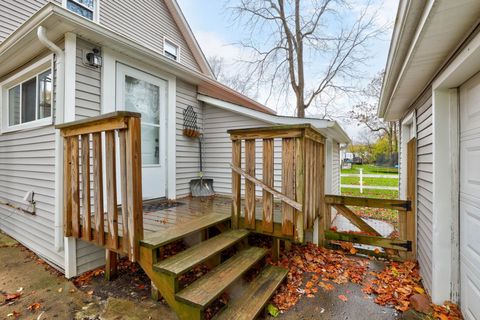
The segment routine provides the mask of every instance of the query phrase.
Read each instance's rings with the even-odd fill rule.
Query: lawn
[[[386,221],[392,224],[396,229],[398,225],[398,212],[394,210],[374,208],[352,207],[353,210],[359,215],[363,217],[376,219]],[[360,189],[350,188],[342,188],[342,194],[349,196],[390,199],[398,199],[398,190],[363,189],[363,193],[360,193]],[[347,170],[343,169],[341,174],[359,174],[359,169],[362,168],[364,174],[373,174],[398,176],[398,168],[393,168],[379,167],[372,165],[353,165],[352,168]],[[363,186],[375,186],[398,187],[398,179],[390,178],[369,178],[363,177]],[[360,185],[360,177],[341,177],[341,184],[346,185]]]

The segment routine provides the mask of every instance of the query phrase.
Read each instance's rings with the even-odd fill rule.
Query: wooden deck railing
[[[72,237],[96,244],[112,251],[127,254],[132,261],[137,261],[139,254],[139,242],[143,237],[142,189],[141,176],[141,137],[140,114],[128,112],[116,112],[55,126],[61,131],[64,141],[64,233],[66,237]],[[121,193],[121,220],[117,207],[117,186],[119,182]],[[119,150],[119,168],[117,173],[117,146]],[[121,181],[116,181],[119,176]]]
[[[275,126],[260,128],[228,130],[232,141],[232,222],[233,227],[243,227],[284,239],[290,239],[300,243],[304,241],[304,230],[313,228],[314,221],[324,210],[324,144],[325,138],[311,125],[297,125]],[[281,191],[274,188],[274,163],[275,143],[281,143]],[[257,153],[256,145],[259,141],[262,147],[262,179],[258,179],[255,173]],[[256,187],[262,189],[262,214],[259,220],[256,214]],[[244,209],[244,220],[241,222],[241,177],[245,178]],[[281,201],[281,221],[275,221],[274,197]],[[242,169],[242,144],[245,164]]]
[[[415,219],[407,219],[407,215],[413,215],[411,203],[409,200],[383,199],[357,197],[334,195],[325,195],[325,202],[327,206],[326,214],[325,223],[323,227],[325,243],[330,240],[351,242],[355,243],[380,247],[397,252],[401,258],[414,258],[414,253],[413,249],[415,242],[415,232],[410,232],[416,228],[414,224]],[[383,236],[347,206],[390,209],[398,211],[398,231],[399,235],[398,239],[389,238]],[[346,218],[361,231],[358,233],[354,233],[338,232],[330,229],[330,225],[332,218],[332,208],[335,208],[337,212]]]

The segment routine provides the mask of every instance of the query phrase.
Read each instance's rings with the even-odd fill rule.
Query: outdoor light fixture
[[[93,67],[98,68],[102,66],[102,58],[99,50],[95,48],[95,49],[92,50],[92,52],[87,53],[86,58],[89,65]]]

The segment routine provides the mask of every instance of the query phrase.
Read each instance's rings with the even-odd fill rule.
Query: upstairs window
[[[177,61],[179,60],[179,46],[170,41],[166,39],[164,41],[164,55],[169,58],[174,60]]]
[[[66,8],[69,10],[90,20],[94,20],[96,7],[96,0],[66,0]]]

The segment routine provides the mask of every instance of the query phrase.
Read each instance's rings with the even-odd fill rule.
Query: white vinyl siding
[[[0,43],[3,41],[11,34],[24,22],[37,11],[50,1],[48,0],[2,0],[0,7]],[[61,4],[61,0],[53,0],[54,3]]]
[[[6,205],[0,205],[0,229],[24,245],[58,269],[63,270],[64,263],[63,252],[57,252],[54,245],[55,185],[55,130],[52,124],[41,127],[0,134],[0,197],[11,201],[22,202],[26,192],[33,191],[36,204],[35,214],[33,215],[14,209]],[[54,84],[56,79],[54,68]]]
[[[195,86],[186,83],[177,79],[176,88],[177,92],[176,97],[176,178],[176,193],[177,197],[186,196],[190,194],[189,184],[190,180],[198,178],[199,166],[199,146],[198,139],[187,137],[183,135],[183,121],[184,119],[183,112],[189,105],[192,106],[197,114],[197,124],[201,129],[203,126],[203,112],[197,99],[197,91]]]
[[[433,162],[432,164],[433,154],[432,117],[432,102],[430,98],[417,109],[416,123],[417,137],[417,255],[420,266],[420,270],[425,287],[431,291],[432,277],[432,216],[433,178],[432,174]]]
[[[341,167],[340,158],[340,147],[338,143],[334,142],[332,144],[332,171],[333,169],[332,176],[332,190],[333,194],[339,194],[341,193],[340,188],[340,171],[341,173],[340,165]]]
[[[81,39],[77,39],[76,58],[75,105],[76,103],[75,113],[76,120],[83,119],[100,115],[101,111],[100,97],[101,93],[101,68],[95,68],[84,65],[82,57],[85,50],[90,52],[95,46]],[[77,255],[77,273],[80,274],[102,265],[105,263],[105,251],[99,247],[77,239],[76,257]],[[92,197],[94,196],[92,192]]]
[[[100,23],[109,28],[128,37],[144,46],[163,54],[163,49],[164,37],[170,40],[180,47],[180,55],[179,62],[194,70],[200,71],[199,67],[187,45],[187,44],[163,0],[144,0],[140,1],[122,0],[100,0]]]

